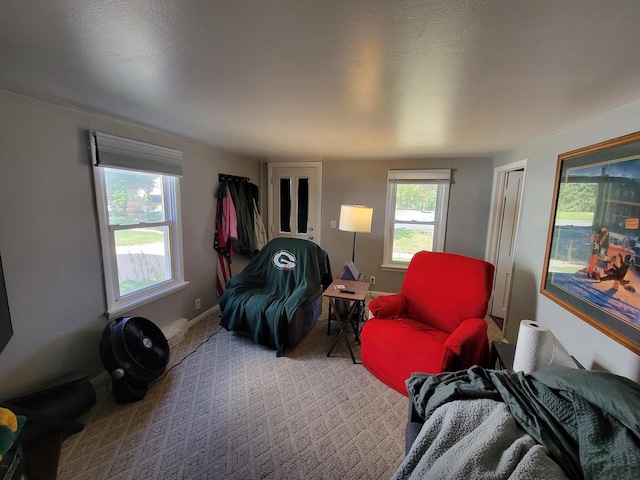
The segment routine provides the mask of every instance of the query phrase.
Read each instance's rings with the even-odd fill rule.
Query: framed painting
[[[640,132],[621,137],[559,155],[556,174],[554,194],[541,287],[541,293],[634,352],[640,355]]]

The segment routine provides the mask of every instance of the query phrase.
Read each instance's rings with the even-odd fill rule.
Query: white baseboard
[[[215,305],[215,306],[211,308],[199,315],[193,319],[188,321],[188,328],[190,328],[199,322],[207,318],[212,315],[219,315],[221,311],[219,305]]]

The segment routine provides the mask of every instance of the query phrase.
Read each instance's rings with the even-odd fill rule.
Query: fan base
[[[113,394],[117,403],[125,403],[138,401],[144,398],[148,390],[148,386],[144,385],[135,385],[128,381],[126,374],[120,378],[112,378]]]

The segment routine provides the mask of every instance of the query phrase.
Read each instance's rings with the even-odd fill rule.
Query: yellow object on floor
[[[16,416],[11,410],[0,407],[0,462],[6,453],[11,447],[18,436],[26,420],[26,417],[20,416]]]

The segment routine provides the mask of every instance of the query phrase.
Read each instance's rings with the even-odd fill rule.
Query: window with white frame
[[[189,283],[184,281],[180,213],[180,200],[179,183],[182,172],[182,155],[179,151],[92,131],[90,137],[96,193],[96,201],[100,230],[108,315],[111,319],[127,311],[185,287]]]
[[[450,169],[426,170],[388,170],[387,207],[385,221],[384,253],[383,268],[406,269],[414,254],[421,250],[434,251],[444,251],[450,179]]]

